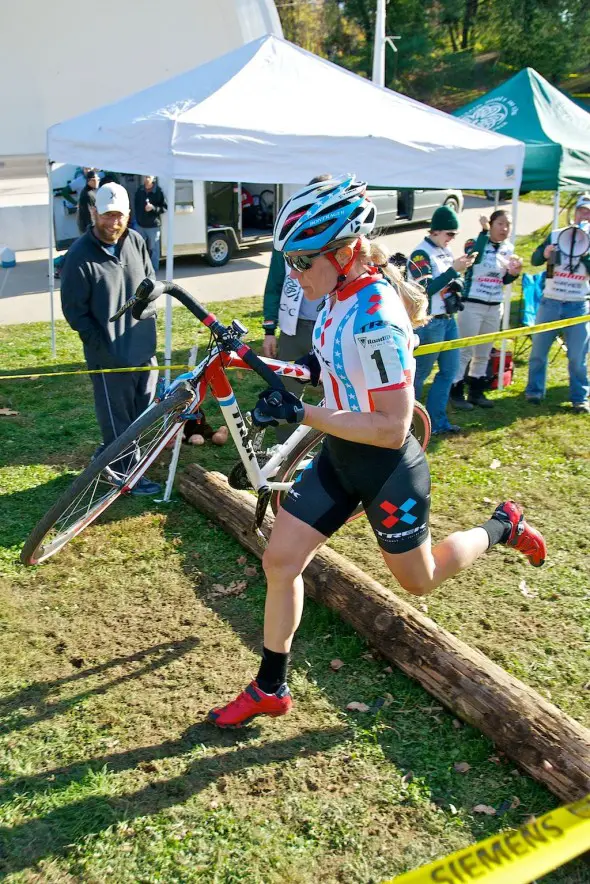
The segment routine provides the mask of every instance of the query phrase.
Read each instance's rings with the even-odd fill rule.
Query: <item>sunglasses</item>
[[[327,252],[319,252],[303,255],[295,255],[291,256],[285,253],[284,254],[285,261],[290,268],[298,272],[304,272],[311,269],[314,259]]]

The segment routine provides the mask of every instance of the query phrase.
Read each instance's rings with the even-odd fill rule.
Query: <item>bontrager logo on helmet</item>
[[[276,250],[284,252],[308,252],[319,251],[339,240],[368,234],[373,230],[376,218],[376,207],[366,196],[367,183],[356,181],[354,175],[348,175],[304,187],[286,201],[278,214],[274,230],[273,243]]]

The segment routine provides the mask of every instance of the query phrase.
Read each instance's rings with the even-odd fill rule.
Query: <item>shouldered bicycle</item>
[[[253,370],[271,387],[284,390],[281,376],[295,377],[303,382],[309,382],[309,371],[305,366],[259,357],[243,340],[248,331],[237,319],[225,326],[191,295],[174,282],[155,282],[147,278],[111,320],[117,319],[129,309],[137,320],[155,315],[155,300],[166,292],[180,301],[211,333],[207,354],[191,371],[182,374],[164,388],[146,411],[88,465],[37,524],[24,544],[20,560],[27,565],[40,564],[56,553],[94,521],[118,498],[129,493],[163,451],[173,445],[186,420],[197,412],[209,389],[218,403],[240,458],[227,479],[234,488],[255,490],[258,498],[253,529],[263,541],[260,529],[269,502],[275,515],[283,498],[299,474],[309,464],[321,445],[324,434],[301,424],[284,443],[266,451],[262,446],[265,430],[255,427],[242,412],[226,372],[229,367]],[[414,407],[412,431],[424,450],[427,446],[431,430],[428,414],[419,402]],[[362,514],[360,507],[351,518]]]

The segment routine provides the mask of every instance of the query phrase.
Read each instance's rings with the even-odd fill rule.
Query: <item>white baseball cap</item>
[[[119,212],[125,215],[129,214],[130,210],[129,196],[125,188],[119,184],[113,183],[108,183],[98,188],[96,192],[96,201],[95,206],[97,213],[101,215],[110,212]]]
[[[582,208],[590,208],[590,193],[585,193],[580,196],[577,201],[575,205],[575,209]]]

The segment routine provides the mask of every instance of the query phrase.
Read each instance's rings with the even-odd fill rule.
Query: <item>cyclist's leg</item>
[[[263,557],[263,565],[267,580],[267,596],[265,610],[265,647],[281,653],[287,653],[301,616],[303,601],[303,581],[301,575],[321,545],[346,522],[360,500],[343,487],[326,451],[322,450],[294,483],[277,514],[269,543]]]
[[[420,596],[431,592],[444,581],[470,565],[480,556],[497,543],[504,543],[519,549],[535,565],[542,564],[545,557],[545,545],[541,534],[525,522],[520,508],[515,505],[501,504],[484,525],[453,533],[432,548],[429,529],[430,477],[426,460],[416,441],[411,439],[399,463],[375,496],[370,499],[363,498],[367,515],[375,533],[386,564],[403,588],[412,594]]]
[[[300,623],[303,607],[304,591],[302,573],[327,538],[317,530],[294,516],[281,507],[276,517],[269,543],[263,557],[263,566],[267,580],[264,626],[264,647],[274,652],[281,653],[289,653],[294,634]]]

